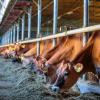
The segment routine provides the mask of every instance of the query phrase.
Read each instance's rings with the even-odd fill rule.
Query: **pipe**
[[[42,8],[42,1],[40,0],[38,0],[38,20],[37,33],[37,39],[40,35],[41,29],[41,18],[42,14],[41,16]],[[40,53],[40,43],[41,42],[37,41],[37,57]]]
[[[22,33],[21,40],[23,41],[24,40],[24,36],[25,24],[25,13],[22,17]]]
[[[19,42],[19,21],[18,19],[17,28],[17,42]]]
[[[87,27],[89,24],[89,0],[84,0],[84,4],[83,15],[83,27]],[[88,38],[88,33],[86,36],[85,33],[83,33],[83,47],[86,43]]]
[[[53,11],[54,9],[53,14],[53,34],[54,36],[57,32],[57,23],[58,11],[58,0],[54,0],[54,6]],[[56,44],[56,39],[54,37],[53,42],[53,48]]]
[[[84,0],[84,7],[83,11],[84,9],[83,13],[84,11],[83,18],[83,26],[86,27],[89,25],[89,0]],[[84,32],[83,34],[83,46],[85,46],[86,42],[87,42],[89,33],[85,34]],[[86,74],[85,74],[82,76],[83,80],[86,80]]]
[[[13,29],[13,43],[15,43],[15,36],[16,30],[16,26],[14,24]]]
[[[28,10],[28,39],[32,38],[31,37],[31,24],[32,12],[32,8],[31,6]]]

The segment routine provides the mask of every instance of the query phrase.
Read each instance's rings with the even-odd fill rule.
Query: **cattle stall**
[[[0,15],[1,13],[0,20],[0,62],[4,67],[0,66],[0,76],[3,76],[4,80],[8,81],[6,82],[4,81],[4,86],[2,84],[1,86],[3,78],[0,79],[0,87],[4,87],[6,88],[5,86],[7,83],[7,89],[7,91],[1,89],[0,92],[0,99],[6,99],[11,95],[10,99],[13,99],[18,100],[21,98],[25,98],[25,100],[30,100],[34,99],[39,100],[44,100],[49,99],[47,100],[60,99],[58,100],[68,99],[72,100],[75,96],[75,100],[81,99],[99,100],[100,98],[100,89],[99,91],[100,86],[98,84],[98,76],[94,74],[91,72],[88,73],[83,75],[74,87],[72,87],[69,91],[65,92],[57,93],[50,91],[52,87],[50,87],[46,86],[47,81],[44,73],[43,72],[41,76],[40,74],[41,72],[41,68],[39,65],[40,69],[37,75],[33,70],[37,71],[34,66],[41,64],[42,60],[40,59],[43,59],[43,61],[49,61],[44,55],[51,56],[51,58],[55,57],[55,59],[58,53],[60,55],[59,51],[60,52],[61,52],[68,46],[64,45],[67,44],[67,37],[70,37],[78,34],[78,35],[82,36],[82,48],[88,47],[87,46],[89,41],[88,41],[91,36],[97,32],[97,34],[100,34],[100,0],[46,0],[1,0],[0,3]],[[8,94],[9,89],[8,89],[11,85],[12,92]],[[41,66],[46,66],[46,62],[44,63]],[[48,71],[47,70],[47,68],[42,70],[44,71],[42,72]],[[28,63],[26,68],[25,66],[26,62],[29,63],[29,64]],[[18,62],[19,63],[15,63],[17,58]],[[57,58],[58,63],[59,61],[60,58]],[[11,80],[11,84],[10,86],[9,80]],[[65,39],[66,37],[66,41],[65,41],[61,39]],[[62,57],[65,55],[63,54],[60,56]],[[83,91],[87,91],[85,96],[85,92]],[[92,94],[93,90],[95,94]],[[98,49],[99,51],[99,45],[98,47],[97,51]],[[58,72],[56,71],[54,75]],[[88,87],[90,91],[87,90]],[[98,94],[96,96],[95,93],[96,93]],[[25,59],[25,63],[24,61],[23,59]],[[69,65],[69,61],[68,59],[68,63]],[[59,63],[57,66],[62,62]],[[89,81],[90,83],[86,82]],[[5,94],[3,97],[4,92]],[[7,98],[5,97],[4,96],[7,96]],[[55,50],[54,52],[52,51]],[[29,61],[30,60],[31,64]],[[4,74],[1,73],[3,72]],[[82,85],[80,84],[83,83]],[[72,91],[75,90],[77,91]]]

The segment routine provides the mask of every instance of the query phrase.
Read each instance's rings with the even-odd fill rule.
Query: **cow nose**
[[[50,87],[51,91],[55,92],[59,92],[60,90],[61,89],[57,86],[54,85]]]

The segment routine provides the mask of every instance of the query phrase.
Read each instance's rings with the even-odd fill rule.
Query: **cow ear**
[[[74,70],[78,73],[80,73],[83,69],[83,64],[79,63],[78,63],[74,66]]]

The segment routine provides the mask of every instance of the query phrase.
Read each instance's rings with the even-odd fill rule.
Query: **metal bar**
[[[89,0],[84,0],[84,7],[83,11],[84,9],[83,13],[84,11],[83,18],[83,26],[86,27],[89,25]],[[90,34],[86,33],[88,34],[83,33],[83,47],[85,45],[88,39],[88,35]],[[86,74],[85,74],[82,76],[83,80],[86,80]]]
[[[83,16],[83,26],[86,27],[89,25],[89,0],[84,0],[84,7],[83,11],[84,9],[83,13],[84,11]],[[83,46],[86,44],[88,36],[88,34],[83,33]]]
[[[86,33],[87,32],[91,32],[100,30],[100,24],[96,25],[95,25],[87,27],[80,28],[72,30],[65,32],[64,32],[57,34],[48,36],[41,38],[40,38],[29,40],[23,41],[18,43],[30,43],[40,41],[44,41],[50,39],[62,37],[73,34],[78,34],[76,33],[83,34],[85,32]],[[9,46],[9,45],[3,45],[5,46],[0,46],[0,47]],[[13,44],[9,44],[11,45]]]
[[[9,38],[9,45],[10,43],[10,30],[8,30]]]
[[[17,28],[17,42],[19,42],[19,21],[18,19]]]
[[[41,29],[41,18],[42,14],[41,16],[42,8],[42,1],[40,0],[38,0],[38,19],[37,32],[37,39],[40,35]],[[37,57],[40,53],[40,43],[41,42],[37,41]]]
[[[11,29],[11,41],[13,44],[13,26]]]
[[[11,29],[9,29],[9,43],[11,43]]]
[[[53,15],[53,34],[54,36],[57,32],[57,23],[58,11],[58,0],[54,0],[54,6],[53,10],[54,8]],[[56,44],[56,39],[54,37],[53,42],[53,48]]]
[[[24,36],[25,24],[25,13],[22,18],[22,35],[21,39],[24,40]]]
[[[9,45],[9,34],[7,30],[7,42]]]
[[[28,37],[30,40],[31,36],[31,24],[32,12],[32,8],[31,6],[28,10]]]
[[[15,43],[15,37],[16,29],[16,25],[14,25],[13,28],[13,43]]]

